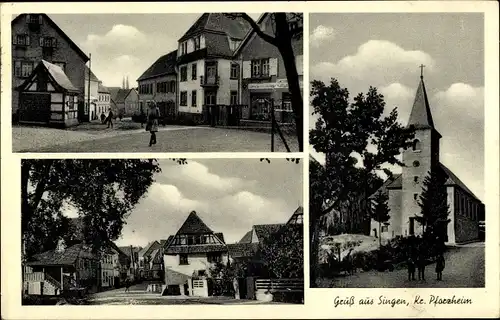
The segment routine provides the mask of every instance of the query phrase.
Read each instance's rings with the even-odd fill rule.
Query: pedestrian
[[[114,115],[111,109],[110,110],[108,116],[107,122],[108,124],[108,128],[111,128],[109,127],[113,128],[113,117]]]
[[[436,269],[435,269],[437,277],[437,280],[440,281],[442,280],[442,273],[445,267],[445,262],[444,255],[441,253],[440,253],[437,258],[436,263]]]
[[[100,117],[101,119],[101,123],[104,124],[105,124],[106,116],[104,112],[102,112]]]
[[[425,272],[426,260],[423,248],[420,248],[418,253],[417,260],[418,275],[418,279],[420,280],[424,280],[425,282]]]
[[[131,285],[130,279],[128,277],[125,281],[125,292],[128,292]]]
[[[141,127],[142,128],[144,127],[144,123],[146,120],[146,115],[143,108],[142,107],[141,105],[140,117]]]
[[[413,255],[409,255],[407,261],[408,277],[408,281],[414,281],[415,279],[415,262],[412,256]]]
[[[150,101],[147,112],[147,120],[146,131],[149,131],[151,135],[149,145],[150,147],[157,142],[156,137],[156,132],[158,132],[158,120],[160,116],[160,114],[159,109],[154,101]]]

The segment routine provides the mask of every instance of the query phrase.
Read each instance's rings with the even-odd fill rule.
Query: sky
[[[421,63],[425,65],[424,80],[436,129],[442,134],[440,160],[458,176],[473,192],[479,199],[484,199],[484,22],[482,13],[323,13],[310,15],[310,80],[321,80],[328,84],[332,77],[336,78],[342,87],[348,88],[351,98],[358,93],[368,91],[369,86],[375,86],[384,95],[387,110],[397,107],[400,121],[403,125],[407,123],[419,81]],[[311,153],[321,161],[325,158],[310,148]],[[310,115],[310,127],[314,127],[316,117]],[[396,168],[394,172],[401,172],[400,168]]]
[[[116,243],[121,246],[145,246],[149,241],[167,239],[169,235],[174,235],[192,210],[196,211],[199,217],[215,232],[223,232],[227,244],[237,242],[256,224],[286,223],[299,205],[303,205],[303,165],[289,162],[284,159],[271,159],[270,163],[262,162],[258,159],[204,159],[188,160],[188,164],[180,165],[169,159],[160,160],[161,173],[156,174],[155,181],[145,196],[136,206],[127,219],[120,238]]]
[[[92,69],[96,76],[102,81],[104,85],[110,87],[114,86],[121,87],[123,77],[128,75],[131,88],[137,86],[136,81],[145,70],[161,56],[177,49],[179,39],[199,17],[200,13],[186,14],[49,14],[55,23],[86,53],[90,53],[92,60]],[[261,13],[248,13],[253,19],[257,19]]]

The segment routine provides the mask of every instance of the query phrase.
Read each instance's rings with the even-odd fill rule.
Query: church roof
[[[426,91],[424,82],[422,76],[415,96],[415,97],[412,109],[408,123],[408,125],[413,125],[418,128],[418,127],[429,128],[434,128],[434,124]]]
[[[472,197],[477,200],[480,201],[468,187],[449,169],[444,165],[441,162],[440,164],[441,169],[445,172],[445,173],[448,177],[447,181],[446,179],[445,185],[454,185],[459,187],[462,189]]]

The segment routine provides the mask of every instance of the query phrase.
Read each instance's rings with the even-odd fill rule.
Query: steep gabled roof
[[[98,88],[98,92],[101,93],[110,93],[109,89],[100,82],[99,81]]]
[[[148,244],[148,245],[139,251],[139,257],[147,256],[148,255],[156,249],[160,248],[160,244],[156,240],[149,243]]]
[[[50,26],[51,26],[57,31],[59,35],[69,43],[70,47],[74,49],[86,63],[89,59],[89,58],[72,40],[51,18],[47,15],[45,14],[39,13],[42,17],[43,22],[48,22]],[[22,19],[26,19],[26,14],[20,14],[11,21],[11,27]],[[38,14],[36,13],[29,13],[32,14]]]
[[[291,224],[295,223],[302,224],[303,222],[303,207],[301,206],[299,206],[292,215],[288,221],[287,224]]]
[[[466,185],[466,184],[461,181],[453,172],[440,162],[440,167],[448,177],[448,178],[445,183],[445,185],[454,185],[459,187],[462,189],[472,197],[477,200],[480,201],[474,194]]]
[[[235,51],[234,54],[236,55],[247,45],[251,38],[253,38],[256,34],[252,27],[247,32],[247,33],[243,39],[243,40]],[[261,26],[267,20],[265,19],[269,17],[269,13],[263,13],[257,20],[257,25]]]
[[[171,52],[162,56],[155,61],[137,80],[138,81],[144,80],[146,79],[164,75],[172,74],[176,74],[175,68],[177,56],[177,49]]]
[[[195,211],[192,211],[187,218],[183,224],[179,229],[177,233],[178,234],[210,234],[214,232],[199,218],[199,217]]]
[[[241,238],[241,240],[237,243],[251,243],[252,241],[252,239],[253,229],[249,231]]]
[[[111,100],[116,103],[123,103],[132,90],[135,90],[133,89],[125,89],[114,87],[110,87],[108,88],[110,92]]]
[[[259,243],[237,243],[235,244],[228,244],[227,246],[229,255],[233,258],[253,257],[258,250],[259,248]]]
[[[58,87],[64,91],[75,92],[79,92],[79,90],[75,87],[67,76],[62,68],[58,66],[48,62],[44,60],[41,60],[32,73],[21,85],[16,88],[16,90],[21,90],[34,80],[34,79],[39,72],[46,72],[49,76],[49,80],[53,83]]]
[[[243,39],[250,28],[250,25],[243,19],[238,17],[233,19],[228,17],[223,13],[203,13],[179,40],[179,41],[183,41],[195,35],[205,31],[224,34],[232,38]]]

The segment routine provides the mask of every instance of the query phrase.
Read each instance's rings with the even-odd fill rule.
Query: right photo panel
[[[310,286],[318,288],[485,288],[484,122],[484,18],[482,13],[312,13],[309,20],[310,126],[309,130],[310,156],[309,174],[310,200]]]

